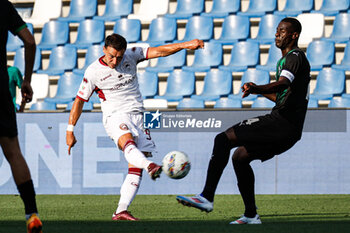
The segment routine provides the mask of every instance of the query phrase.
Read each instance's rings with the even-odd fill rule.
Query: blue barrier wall
[[[32,113],[18,114],[19,139],[22,151],[30,168],[37,194],[119,194],[119,190],[127,171],[127,164],[121,152],[116,148],[114,143],[106,134],[101,122],[102,113],[83,113],[75,129],[75,133],[78,142],[72,150],[72,155],[68,156],[65,138],[65,131],[69,113]],[[256,178],[256,193],[261,194],[350,194],[350,157],[349,110],[309,110],[306,120],[302,139],[291,149],[285,153],[263,163],[256,161],[252,162]],[[154,154],[153,160],[160,163],[164,155],[171,150],[179,150],[184,151],[190,156],[192,168],[188,176],[180,180],[172,180],[164,175],[154,183],[145,172],[139,194],[192,194],[201,192],[203,187],[215,135],[241,120],[267,113],[266,111],[250,111],[163,112],[153,127],[152,137],[156,143],[158,152]],[[16,194],[17,190],[12,178],[8,163],[0,151],[0,194]],[[237,194],[236,179],[230,161],[225,170],[217,190],[218,194]]]

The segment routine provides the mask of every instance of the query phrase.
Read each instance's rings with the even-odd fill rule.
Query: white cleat
[[[229,223],[230,224],[262,224],[261,219],[260,221],[260,217],[257,213],[256,216],[252,218],[245,217],[244,215],[240,216],[242,217],[238,219]]]
[[[177,201],[183,205],[197,208],[203,211],[210,212],[213,210],[213,202],[210,202],[205,198],[199,195],[197,195],[192,197],[178,196],[176,197]]]

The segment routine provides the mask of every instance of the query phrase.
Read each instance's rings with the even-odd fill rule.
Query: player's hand
[[[242,92],[243,92],[242,98],[244,98],[248,96],[250,95],[248,94],[254,94],[254,90],[256,86],[256,84],[252,82],[247,82],[249,83],[244,83],[244,85],[240,88],[242,88]]]
[[[68,146],[68,153],[70,156],[71,152],[71,148],[75,145],[77,141],[75,137],[74,132],[70,131],[66,131],[66,143]]]
[[[27,103],[31,102],[33,95],[33,91],[31,86],[29,82],[25,80],[24,80],[21,87],[21,91],[22,97]]]
[[[187,49],[195,50],[200,48],[204,48],[204,44],[203,40],[196,39],[186,42],[188,43],[187,45]]]

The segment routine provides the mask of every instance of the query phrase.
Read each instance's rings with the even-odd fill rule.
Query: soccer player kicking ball
[[[231,224],[261,224],[261,220],[256,210],[254,186],[254,174],[249,162],[257,159],[265,161],[290,149],[301,137],[308,101],[308,90],[310,78],[310,65],[305,55],[298,47],[298,40],[301,30],[301,25],[299,21],[293,18],[285,18],[279,23],[275,37],[275,43],[277,47],[281,49],[283,57],[277,62],[276,82],[264,85],[257,85],[253,83],[245,83],[242,87],[243,97],[253,94],[260,94],[277,103],[270,114],[243,121],[233,126],[215,137],[214,146],[211,159],[209,164],[205,186],[202,193],[194,197],[177,196],[177,200],[182,204],[194,207],[207,212],[212,211],[215,192],[222,173],[228,162],[232,148],[238,147],[233,154],[232,160],[234,169],[238,182],[238,187],[245,206],[245,211],[242,217],[229,223]]]
[[[157,47],[147,47],[147,48],[135,47],[127,50],[127,42],[123,37],[117,34],[112,34],[106,38],[103,50],[105,55],[100,58],[91,64],[87,69],[70,113],[66,135],[66,139],[69,155],[71,149],[77,141],[74,135],[73,130],[82,112],[84,102],[88,101],[94,91],[98,93],[101,103],[101,107],[103,114],[103,122],[106,132],[123,152],[125,157],[129,164],[128,174],[125,179],[120,191],[121,196],[116,210],[112,218],[114,220],[139,220],[130,214],[127,210],[138,190],[142,176],[142,170],[145,169],[153,180],[159,177],[162,170],[161,166],[154,163],[146,158],[151,156],[151,152],[154,151],[155,145],[150,136],[149,130],[143,129],[143,103],[137,80],[137,64],[143,60],[167,56],[175,53],[183,49],[189,49],[193,50],[204,47],[203,41],[197,39],[181,43],[170,44]]]

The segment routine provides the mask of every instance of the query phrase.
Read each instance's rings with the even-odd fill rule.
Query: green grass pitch
[[[129,209],[134,216],[142,220],[137,222],[112,222],[111,217],[116,207],[119,196],[107,195],[38,195],[37,198],[39,211],[44,225],[43,233],[75,233],[82,232],[86,233],[133,232],[233,232],[244,233],[248,232],[281,233],[293,232],[298,233],[304,232],[313,233],[343,233],[350,232],[350,195],[257,195],[257,202],[263,225],[246,225],[240,226],[227,224],[243,214],[243,204],[239,195],[215,195],[214,211],[208,214],[193,208],[185,207],[177,203],[174,195],[138,195]],[[16,195],[0,195],[0,233],[15,233],[25,232],[24,211],[20,197]]]

